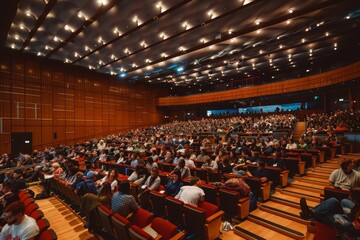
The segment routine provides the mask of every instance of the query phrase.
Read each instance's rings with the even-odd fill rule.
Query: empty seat
[[[155,218],[154,218],[151,224],[151,228],[157,233],[160,235],[161,235],[161,239],[164,240],[174,239],[173,237],[177,235],[178,234],[178,230],[176,226],[168,221],[158,217],[157,217]],[[177,237],[176,239],[180,239],[180,237],[184,235],[183,233],[180,233]]]
[[[219,231],[221,223],[221,219],[224,213],[223,211],[217,211],[213,208],[206,210],[205,209],[186,204],[184,206],[184,212],[185,228],[189,234],[194,235],[198,238],[203,239],[216,239],[219,235]],[[202,205],[204,207],[210,206],[210,203]],[[212,211],[216,211],[215,213],[213,214],[209,213]]]
[[[32,212],[33,212],[38,209],[39,209],[39,207],[36,203],[32,203],[30,204],[26,207],[25,208],[25,213],[26,215],[31,216]]]
[[[182,226],[183,224],[183,216],[182,218],[183,211],[183,207],[184,203],[181,201],[170,196],[168,196],[165,198],[165,202],[166,214],[168,220],[177,226]]]
[[[152,214],[153,212],[155,216],[164,217],[165,215],[165,199],[166,195],[163,194],[156,191],[150,191],[149,197],[150,205],[151,203]]]
[[[205,201],[209,202],[216,205],[218,204],[218,188],[213,185],[209,184],[202,184],[201,187],[203,190],[205,194]]]
[[[96,209],[98,210],[98,214],[100,222],[105,231],[113,237],[115,236],[112,225],[111,221],[112,211],[103,205],[101,205]]]
[[[23,201],[23,202],[25,206],[25,208],[32,203],[33,203],[36,201],[32,198],[28,198]]]
[[[57,236],[54,230],[52,229],[48,229],[40,233],[36,239],[39,240],[57,240]]]
[[[38,220],[44,217],[44,213],[40,210],[36,210],[32,212],[30,216],[31,217],[37,221]]]
[[[236,191],[224,189],[220,189],[219,191],[219,195],[221,210],[225,211],[225,219],[228,221],[235,217],[240,217],[238,218],[243,219],[247,217],[249,213],[250,203],[250,197],[240,198],[240,193]]]
[[[222,178],[221,173],[219,171],[215,170],[211,171],[208,171],[208,174],[209,182],[221,182]]]
[[[130,219],[129,219],[132,225],[135,225],[141,228],[143,228],[151,223],[151,222],[153,218],[153,214],[145,210],[146,209],[139,208],[138,211],[131,216]]]
[[[128,230],[130,226],[130,221],[127,219],[116,213],[115,214],[111,216],[111,220],[115,237],[115,239],[120,240],[126,240],[130,239],[129,235]]]
[[[147,233],[139,227],[135,225],[132,225],[129,229],[129,234],[131,239],[134,240],[153,240],[152,236]]]
[[[50,227],[50,225],[49,221],[45,218],[42,218],[37,221],[36,222],[39,228],[39,232],[40,234],[44,231]]]

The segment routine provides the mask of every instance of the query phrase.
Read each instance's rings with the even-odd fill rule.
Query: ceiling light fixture
[[[291,13],[289,14],[293,13],[293,9],[291,7],[289,10],[288,8],[288,13]]]
[[[255,22],[256,25],[259,25],[260,23],[260,19],[257,19]]]

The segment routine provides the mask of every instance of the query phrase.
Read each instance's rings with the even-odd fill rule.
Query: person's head
[[[353,163],[352,159],[348,159],[344,158],[341,162],[340,165],[341,169],[345,172],[343,173],[350,174],[352,171],[353,167]]]
[[[114,180],[117,179],[118,175],[118,173],[117,169],[110,169],[110,171],[109,171],[107,176],[109,176],[107,177]]]
[[[159,170],[158,169],[157,167],[152,167],[151,172],[151,177],[157,177],[158,175]]]
[[[201,186],[200,179],[199,177],[192,177],[190,180],[190,185],[193,186]]]
[[[52,164],[52,166],[54,169],[58,169],[60,167],[59,163],[56,162]]]
[[[5,208],[11,204],[12,203],[16,201],[19,201],[19,198],[17,194],[13,193],[8,193],[10,194],[6,194],[3,198],[2,201],[1,205],[2,203],[3,208]]]
[[[130,194],[130,182],[127,180],[125,180],[121,182],[119,186],[119,192],[120,192],[124,194]]]
[[[179,180],[181,180],[181,174],[180,170],[176,169],[175,171],[174,169],[173,176],[173,181],[176,182]]]
[[[184,168],[185,166],[185,159],[184,158],[180,158],[179,162],[178,163],[178,164],[180,168]]]
[[[3,214],[8,225],[18,225],[23,221],[24,217],[25,206],[23,202],[17,201],[15,201],[6,207]]]
[[[112,195],[111,184],[108,182],[104,182],[104,183],[101,188],[98,195],[101,196],[110,196]]]
[[[144,166],[142,165],[138,165],[140,164],[136,165],[135,170],[136,173],[139,174],[142,172],[143,172],[144,168]]]
[[[14,178],[17,179],[21,178],[22,174],[22,170],[20,169],[18,169],[14,171]]]
[[[89,171],[87,174],[86,178],[89,180],[91,180],[95,181],[97,176],[96,172],[92,171]]]
[[[7,193],[11,191],[11,183],[9,182],[4,182],[2,185],[2,189],[3,193]]]
[[[147,160],[147,162],[151,165],[154,161],[152,157],[148,157]]]

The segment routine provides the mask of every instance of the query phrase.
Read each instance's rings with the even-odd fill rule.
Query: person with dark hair
[[[98,194],[98,191],[96,187],[95,182],[97,176],[97,172],[92,171],[87,174],[86,180],[81,183],[81,185],[79,182],[79,187],[74,191],[80,196],[82,196],[86,194],[87,193],[92,193],[96,195]]]
[[[172,175],[168,182],[165,186],[165,194],[174,197],[177,195],[180,190],[180,189],[183,185],[183,183],[181,177],[181,172],[178,170],[174,170]]]
[[[22,176],[22,170],[20,169],[18,169],[14,171],[14,179],[11,185],[11,191],[15,193],[16,194],[21,190],[27,188],[26,183]]]
[[[103,177],[102,179],[97,181],[97,184],[100,188],[105,182],[109,182],[111,185],[111,190],[114,192],[118,185],[118,179],[117,181],[118,176],[118,172],[117,169],[110,169],[108,172],[107,176]]]
[[[0,239],[6,239],[33,240],[37,236],[39,232],[39,228],[34,219],[24,214],[25,208],[25,204],[19,201],[16,201],[7,206],[4,212],[4,216],[7,223],[2,229],[0,235]]]
[[[129,176],[128,181],[131,182],[132,182],[138,185],[142,185],[145,180],[148,173],[146,169],[143,165],[138,165],[135,167],[135,171]]]
[[[153,167],[158,167],[157,163],[155,162],[154,161],[152,157],[148,157],[147,160],[146,166],[145,164],[146,169],[150,171]]]
[[[199,203],[199,202],[204,201],[205,197],[205,195],[204,191],[200,188],[201,184],[200,179],[197,177],[192,177],[190,181],[190,186],[183,186],[181,187],[179,193],[174,197],[182,201],[186,204],[189,204],[197,207]]]
[[[182,157],[179,161],[178,165],[174,168],[174,170],[168,175],[170,175],[176,170],[180,171],[181,175],[181,179],[185,179],[191,177],[191,172],[189,168],[189,167],[186,166],[185,159],[183,158]]]
[[[113,213],[117,213],[124,217],[126,217],[131,213],[135,213],[139,208],[139,207],[135,199],[131,194],[130,196],[130,182],[126,180],[120,183],[118,192],[115,193],[112,198],[112,205],[111,209]]]
[[[159,188],[161,180],[160,179],[159,175],[159,171],[157,167],[153,167],[151,170],[151,174],[147,179],[145,183],[146,188],[150,190],[157,190]]]
[[[335,187],[340,188],[344,190],[348,190],[353,187],[358,186],[360,186],[360,174],[358,171],[354,171],[353,168],[353,163],[352,159],[343,159],[340,164],[340,168],[333,171],[330,176],[329,179],[330,184],[334,186]]]

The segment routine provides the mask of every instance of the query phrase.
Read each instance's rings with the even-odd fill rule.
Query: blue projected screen
[[[239,114],[259,113],[264,112],[262,113],[277,112],[282,112],[300,110],[302,106],[302,103],[290,103],[286,104],[280,104],[274,105],[260,106],[244,108],[229,109],[215,110],[208,110],[207,112],[207,116],[215,115]],[[303,109],[307,109],[307,103],[303,104]]]

